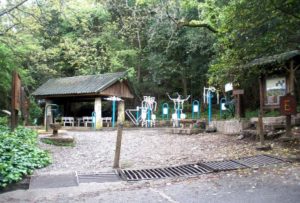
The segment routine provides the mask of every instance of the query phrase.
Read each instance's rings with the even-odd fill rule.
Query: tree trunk
[[[183,92],[184,97],[187,97],[188,93],[187,92],[187,80],[185,76],[183,74],[182,78]]]
[[[137,80],[139,84],[141,81],[141,55],[142,47],[140,37],[140,33],[141,32],[137,31],[137,36],[136,34],[137,38],[137,43],[139,51],[138,59],[137,72]]]

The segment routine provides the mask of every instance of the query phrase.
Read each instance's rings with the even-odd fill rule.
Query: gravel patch
[[[123,133],[120,164],[122,168],[138,168],[159,167],[213,160],[219,160],[239,157],[253,155],[257,153],[252,144],[241,140],[236,140],[236,137],[219,134],[202,134],[183,136],[185,135],[175,135],[165,133],[163,129],[140,129],[138,130],[124,130]],[[68,134],[74,136],[76,141],[75,147],[61,147],[39,143],[40,147],[51,152],[54,163],[47,167],[36,171],[38,173],[64,171],[100,171],[106,168],[111,168],[113,164],[116,138],[117,131],[109,131],[73,132],[69,131]]]

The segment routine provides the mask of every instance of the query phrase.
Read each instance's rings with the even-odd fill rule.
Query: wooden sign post
[[[11,107],[11,130],[14,131],[14,130],[17,126],[18,122],[18,111],[22,110],[21,109],[21,82],[20,77],[16,71],[14,71],[12,75],[12,90]]]
[[[281,97],[280,98],[280,112],[281,114],[286,116],[286,136],[288,137],[292,137],[291,130],[291,115],[293,115],[297,114],[297,108],[296,110],[297,104],[296,106],[296,101],[295,97],[289,94],[286,95]]]
[[[238,118],[242,118],[245,117],[244,103],[243,99],[244,91],[243,89],[235,89],[234,91],[233,89],[233,94],[236,98],[237,102],[236,100],[236,115]]]
[[[123,130],[123,124],[121,123],[118,124],[117,134],[117,138],[116,145],[115,154],[113,168],[117,169],[120,168],[120,163],[119,165],[120,160],[121,150],[122,134]]]

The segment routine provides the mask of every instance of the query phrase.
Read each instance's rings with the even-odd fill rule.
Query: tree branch
[[[201,27],[206,28],[212,32],[214,33],[218,33],[218,31],[210,25],[205,23],[203,23],[199,21],[195,20],[190,20],[192,21],[181,21],[177,22],[177,26],[180,27]]]
[[[12,29],[17,25],[19,24],[14,24],[12,25],[7,28],[2,32],[0,32],[0,36],[2,36],[10,30]]]
[[[300,16],[299,16],[288,11],[283,8],[283,4],[282,6],[277,6],[275,2],[272,0],[271,3],[273,5],[275,9],[286,15],[287,15],[291,16],[300,20]]]
[[[166,13],[169,19],[170,19],[176,24],[177,28],[186,27],[194,27],[192,28],[199,27],[205,28],[207,29],[214,33],[218,33],[218,31],[210,25],[205,23],[203,23],[197,20],[193,20],[189,21],[185,20],[179,20],[174,18],[169,14],[168,10],[168,6],[167,5],[166,12]]]
[[[17,10],[31,16],[38,22],[41,24],[42,24],[41,20],[36,16],[35,15],[31,13],[26,11],[19,8],[16,8]]]
[[[0,17],[8,13],[17,8],[29,0],[24,0],[19,3],[15,5],[10,8],[5,9],[1,11],[0,12]]]

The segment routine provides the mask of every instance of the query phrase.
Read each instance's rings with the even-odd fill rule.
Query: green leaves
[[[7,127],[0,126],[0,188],[5,186],[11,183],[21,180],[24,175],[27,175],[32,173],[34,169],[44,167],[48,165],[51,161],[49,155],[44,151],[37,148],[37,133],[29,129],[21,127],[17,128],[12,134]]]
[[[221,1],[211,0],[206,0],[205,4],[202,4],[204,17],[209,21],[213,23],[212,16],[217,16],[214,20],[214,24],[218,26],[219,33],[215,45],[217,55],[211,66],[209,71],[211,84],[216,83],[222,86],[229,80],[238,82],[245,81],[245,74],[252,74],[251,79],[261,72],[250,72],[245,69],[239,69],[238,67],[245,64],[254,59],[264,56],[268,56],[296,49],[300,42],[298,38],[293,36],[300,36],[300,18],[293,16],[298,14],[294,8],[300,8],[300,3],[296,0],[292,0],[288,2],[285,0],[267,0],[263,1],[257,0],[248,1],[242,0],[233,0],[223,1],[227,3],[220,4]],[[293,5],[291,8],[287,5]]]

